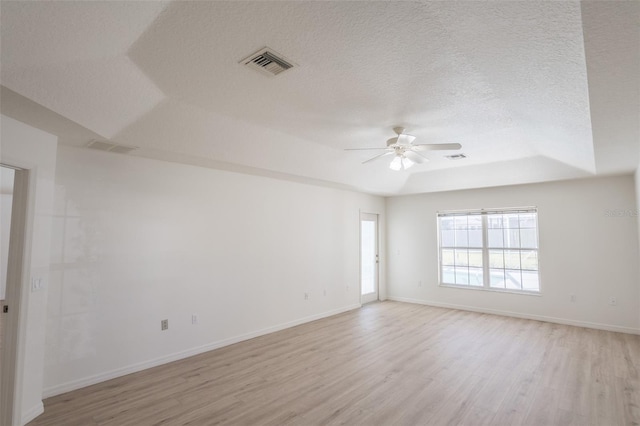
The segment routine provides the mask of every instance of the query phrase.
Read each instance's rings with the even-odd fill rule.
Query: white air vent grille
[[[115,144],[107,141],[91,140],[87,145],[88,148],[104,151],[126,154],[138,149],[140,149],[137,147]]]
[[[456,154],[452,155],[446,156],[447,159],[452,160],[458,160],[462,159],[467,158],[465,154]]]
[[[275,76],[295,66],[293,62],[283,58],[283,57],[272,49],[265,47],[257,52],[240,61],[240,62],[248,67],[270,76]]]

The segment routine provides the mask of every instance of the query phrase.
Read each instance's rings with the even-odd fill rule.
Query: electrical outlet
[[[612,295],[609,299],[609,304],[613,306],[616,306],[617,304],[617,298],[613,296]]]
[[[197,314],[192,314],[192,323],[193,325],[198,324],[198,318]]]
[[[168,329],[168,319],[163,319],[165,320],[161,320],[161,330],[163,331]]]

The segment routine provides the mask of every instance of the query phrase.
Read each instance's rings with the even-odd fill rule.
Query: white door
[[[378,300],[378,278],[379,272],[378,267],[379,263],[378,244],[378,214],[360,213],[360,275],[361,303],[367,303]]]

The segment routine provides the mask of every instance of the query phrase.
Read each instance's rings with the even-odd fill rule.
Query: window
[[[536,208],[519,208],[515,209],[466,211],[462,212],[438,212],[440,271],[440,284],[495,290],[539,293],[537,212]]]

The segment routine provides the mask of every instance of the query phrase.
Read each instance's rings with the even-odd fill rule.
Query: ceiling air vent
[[[266,47],[240,61],[243,64],[250,68],[270,76],[275,76],[295,66],[293,62],[283,58],[283,57],[272,49]]]
[[[467,158],[465,154],[456,154],[447,156],[444,157],[450,160],[458,160],[462,159]]]
[[[88,148],[104,151],[126,154],[138,149],[140,149],[137,147],[115,144],[107,141],[91,140],[87,145]]]

